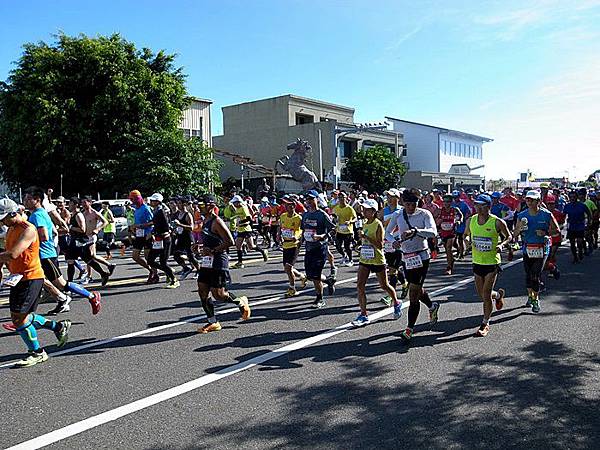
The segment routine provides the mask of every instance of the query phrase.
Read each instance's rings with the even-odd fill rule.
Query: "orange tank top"
[[[39,239],[37,231],[33,225],[28,222],[22,222],[10,228],[6,237],[6,249],[10,251],[16,244],[27,229],[32,228],[35,232],[35,239],[30,245],[18,258],[11,260],[8,264],[9,271],[13,274],[19,274],[23,275],[23,280],[43,279],[44,275],[39,256]]]

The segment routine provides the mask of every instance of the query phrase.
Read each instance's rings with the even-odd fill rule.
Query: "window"
[[[182,129],[184,138],[189,139],[191,136],[191,130],[189,129]]]
[[[314,121],[314,116],[304,114],[296,113],[296,125],[306,124],[309,123],[313,123]]]
[[[341,140],[338,145],[339,145],[339,154],[341,158],[350,158],[352,155],[356,147],[356,143],[355,141],[351,141]]]

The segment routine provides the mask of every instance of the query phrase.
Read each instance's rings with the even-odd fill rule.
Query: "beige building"
[[[183,130],[184,136],[188,137],[200,137],[210,146],[212,146],[211,123],[211,109],[212,101],[195,97],[193,97],[190,106],[183,112],[183,116],[179,128]]]
[[[337,140],[342,166],[346,159],[359,149],[380,144],[387,146],[398,155],[402,154],[404,147],[401,134],[390,131],[359,131],[355,133],[350,129],[355,128],[353,108],[288,94],[281,96],[223,107],[223,135],[214,137],[213,144],[214,148],[248,157],[257,163],[273,169],[277,160],[289,153],[286,148],[289,143],[299,138],[309,141],[313,151],[305,164],[322,180],[330,181],[335,161],[335,144]],[[237,179],[241,178],[241,166],[223,157],[224,166],[221,174],[223,180],[232,177]],[[255,178],[264,176],[244,169],[244,178]]]

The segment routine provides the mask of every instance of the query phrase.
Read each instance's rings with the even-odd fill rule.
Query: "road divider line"
[[[247,370],[266,362],[280,357],[289,353],[315,344],[346,332],[354,328],[349,322],[328,331],[281,347],[250,359],[222,369],[214,373],[205,375],[174,387],[77,422],[16,445],[6,450],[37,449],[52,444],[131,414],[190,392],[225,378]],[[446,287],[431,292],[430,296],[434,297],[446,292],[457,289],[474,280],[472,276]],[[393,306],[370,315],[371,322],[375,321],[393,313]],[[523,259],[519,259],[501,267],[508,268],[520,263]],[[402,310],[409,306],[409,302],[403,302]],[[341,282],[350,282],[350,278]]]

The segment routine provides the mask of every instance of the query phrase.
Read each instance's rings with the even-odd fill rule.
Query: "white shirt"
[[[401,243],[401,249],[403,253],[427,252],[427,258],[422,259],[428,259],[428,246],[427,239],[437,236],[437,229],[431,212],[425,209],[417,208],[413,214],[408,214],[408,218],[410,225],[404,220],[404,207],[399,210],[395,211],[386,228],[386,239],[393,241],[395,239],[392,232],[397,225],[399,230],[398,237],[404,232],[413,229],[417,229],[417,234],[411,238]]]

